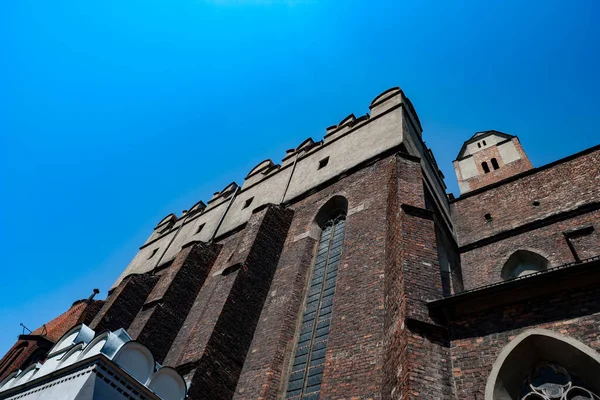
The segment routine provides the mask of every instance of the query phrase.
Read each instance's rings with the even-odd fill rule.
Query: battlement
[[[323,138],[318,141],[308,137],[295,148],[287,150],[279,165],[269,159],[263,160],[248,172],[241,186],[233,182],[213,196],[206,204],[201,201],[180,215],[170,214],[159,223],[138,254],[117,281],[130,274],[148,272],[173,259],[184,244],[193,241],[211,241],[243,226],[255,210],[269,204],[290,204],[328,182],[339,178],[373,159],[400,151],[406,152],[422,159],[424,173],[440,209],[448,211],[443,176],[421,138],[422,129],[417,115],[412,104],[400,88],[394,87],[375,97],[369,106],[370,112],[359,117],[351,113],[337,124],[326,128]]]

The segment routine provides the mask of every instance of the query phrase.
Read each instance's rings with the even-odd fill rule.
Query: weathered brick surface
[[[287,376],[302,310],[308,276],[313,262],[316,235],[311,230],[316,213],[333,195],[342,195],[347,198],[350,211],[347,219],[343,253],[341,258],[320,398],[392,398],[398,398],[409,390],[415,393],[450,393],[449,373],[437,385],[427,381],[426,374],[431,371],[439,377],[449,370],[449,344],[439,338],[438,328],[428,326],[428,330],[413,328],[414,332],[405,329],[404,266],[410,270],[409,302],[413,310],[412,317],[429,321],[425,301],[441,297],[442,293],[434,226],[430,212],[424,209],[423,184],[419,161],[392,156],[360,170],[292,205],[295,215],[279,265],[236,390],[235,399],[278,399],[287,384]],[[406,215],[399,205],[404,202],[418,208],[417,215]],[[396,375],[405,378],[406,386],[396,385]],[[418,360],[411,365],[401,362],[406,356]]]
[[[576,260],[562,232],[580,228],[587,224],[596,225],[599,219],[600,199],[600,149],[595,148],[569,159],[520,178],[459,199],[451,204],[453,221],[461,248],[462,273],[466,289],[471,289],[499,281],[501,268],[512,253],[520,249],[533,251],[547,258],[553,267]],[[573,246],[581,259],[596,255],[600,252],[598,232],[594,231],[589,234],[572,239]],[[490,222],[483,216],[488,213],[493,217]]]
[[[343,251],[339,269],[321,393],[321,398],[381,398],[383,355],[383,290],[385,259],[384,252],[386,236],[387,183],[395,162],[392,157],[365,168],[291,205],[294,210],[294,219],[267,299],[236,391],[235,399],[279,399],[285,387],[306,291],[306,286],[314,260],[315,242],[319,234],[314,232],[314,219],[320,208],[335,195],[342,195],[348,200],[350,213],[347,218]]]
[[[100,310],[90,324],[91,328],[99,332],[106,330],[113,331],[120,328],[128,329],[131,323],[141,308],[150,292],[160,277],[149,274],[136,274],[125,278],[112,292],[108,297]]]
[[[539,328],[552,330],[578,340],[597,351],[600,351],[600,290],[596,286],[587,289],[572,291],[560,291],[554,294],[504,306],[461,317],[451,323],[453,376],[456,389],[456,398],[468,400],[483,399],[485,387],[491,368],[503,347],[509,343],[516,335],[528,329]]]
[[[190,398],[230,399],[233,395],[236,384],[243,365],[281,253],[293,212],[277,206],[269,206],[252,216],[244,232],[234,240],[229,240],[224,246],[223,255],[227,255],[227,259],[219,257],[215,272],[225,271],[225,275],[214,272],[199,294],[184,327],[169,354],[167,362],[174,365],[183,364],[193,364],[194,369],[188,376],[191,381]],[[201,314],[202,319],[192,319]],[[229,273],[232,267],[236,269]]]
[[[460,247],[487,237],[560,212],[574,209],[593,202],[600,202],[600,148],[580,156],[496,187],[459,198],[451,204],[452,216]],[[488,223],[484,216],[491,213],[492,221]],[[539,206],[534,206],[533,201],[539,201]]]
[[[303,219],[299,214],[303,210],[296,210],[294,222],[287,237],[285,245],[285,250],[282,254],[268,295],[265,302],[256,331],[239,380],[234,398],[247,400],[254,399],[275,399],[280,397],[279,393],[282,375],[284,371],[284,359],[292,352],[293,340],[297,328],[299,312],[304,295],[305,286],[312,261],[316,241],[311,237],[295,240],[295,235],[298,231],[298,222]]]
[[[339,399],[344,398],[382,398],[381,388],[383,383],[385,295],[384,289],[386,261],[385,251],[388,196],[387,184],[396,166],[396,157],[390,157],[347,177],[328,188],[329,194],[323,201],[335,193],[340,193],[347,198],[350,210],[365,204],[362,210],[347,217],[343,251],[339,267],[321,391],[321,398]]]
[[[183,248],[170,266],[162,271],[158,281],[128,329],[129,334],[146,345],[152,352],[156,360],[162,363],[173,341],[187,316],[197,294],[204,283],[220,249],[218,245],[199,242],[192,242]]]
[[[600,229],[600,210],[591,212],[514,236],[466,252],[461,255],[462,261],[463,277],[466,289],[473,289],[491,283],[502,281],[501,271],[505,263],[512,253],[520,249],[536,252],[550,261],[550,268],[576,261],[562,232],[591,224]],[[600,232],[595,230],[589,234],[574,240],[574,246],[581,259],[592,257],[600,254]]]
[[[402,262],[401,251],[403,246],[401,233],[399,231],[401,216],[399,189],[398,166],[391,171],[387,185],[389,193],[387,200],[387,211],[388,215],[386,227],[386,261],[384,291],[385,295],[384,346],[385,350],[383,372],[382,398],[396,399],[402,396],[407,384],[408,374],[403,369],[403,360],[407,352],[408,337],[405,328],[406,323],[405,319],[406,313],[405,280],[402,271]],[[406,202],[411,201],[419,204],[417,199],[405,199]]]
[[[385,382],[383,386],[383,398],[422,398],[443,399],[451,395],[451,382],[447,373],[449,369],[449,343],[430,318],[426,303],[443,297],[442,283],[438,259],[436,231],[432,212],[423,208],[425,203],[420,163],[416,160],[406,157],[398,157],[396,184],[391,183],[387,186],[391,191],[389,201],[388,242],[389,266],[386,270],[386,342]],[[400,199],[395,201],[392,196]]]

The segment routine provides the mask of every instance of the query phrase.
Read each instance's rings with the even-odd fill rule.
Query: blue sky
[[[451,163],[463,142],[478,130],[495,129],[518,135],[535,167],[598,144],[600,76],[600,4],[597,0],[545,1],[299,1],[39,1],[1,1],[0,10],[0,144],[4,152],[0,162],[0,250],[3,258],[0,288],[0,354],[6,352],[20,332],[20,322],[33,329],[67,309],[74,300],[87,297],[95,286],[105,293],[162,216],[185,209],[235,180],[239,183],[255,164],[268,157],[279,163],[285,151],[308,137],[321,140],[326,128],[351,113],[364,114],[374,96],[393,86],[400,86],[411,99],[421,119],[427,144],[432,148],[451,192],[458,194]]]

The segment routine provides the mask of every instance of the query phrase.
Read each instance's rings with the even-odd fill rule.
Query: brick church
[[[65,313],[32,333],[23,335],[0,362],[0,399],[91,398],[248,400],[253,399],[408,399],[547,400],[600,399],[600,145],[542,166],[533,167],[517,136],[492,130],[477,132],[461,146],[454,164],[461,196],[447,195],[442,173],[422,137],[422,127],[413,105],[398,87],[378,95],[370,104],[370,113],[357,117],[352,114],[327,129],[322,140],[307,139],[286,153],[279,165],[267,159],[248,172],[242,185],[231,183],[206,202],[198,202],[178,216],[171,214],[162,219],[110,290],[106,300],[79,300]]]

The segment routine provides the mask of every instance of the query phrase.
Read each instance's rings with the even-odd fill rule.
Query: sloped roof
[[[58,341],[68,330],[79,323],[91,321],[97,312],[104,303],[102,300],[93,300],[89,303],[85,300],[81,300],[74,303],[67,311],[38,328],[33,331],[30,335],[36,335],[43,336],[54,342]]]
[[[502,132],[494,130],[488,130],[482,131],[477,132],[468,140],[464,142],[455,160],[460,160],[462,157],[466,149],[468,144],[488,136],[495,135],[504,137],[508,140],[516,136]]]

